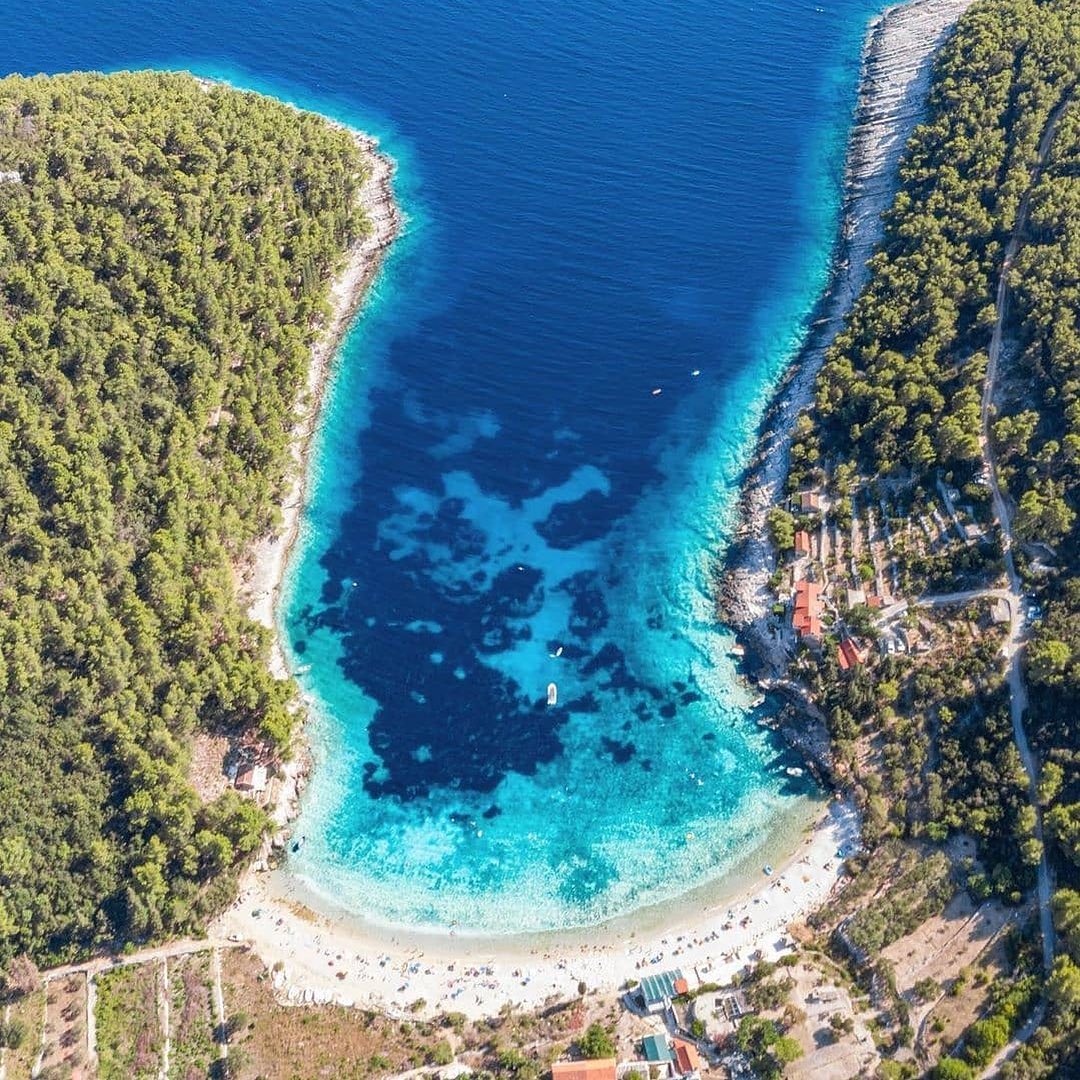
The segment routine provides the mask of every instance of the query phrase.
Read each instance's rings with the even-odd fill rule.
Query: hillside
[[[1036,1034],[1002,1073],[1013,1078],[1071,1074],[1080,1061],[1080,937],[1076,930],[1080,877],[1080,578],[1076,578],[1080,543],[1080,361],[1077,295],[1080,267],[1076,211],[1080,203],[1080,9],[1067,0],[981,0],[965,15],[937,62],[925,120],[911,140],[869,283],[829,351],[816,385],[815,408],[798,419],[789,478],[791,509],[774,512],[772,527],[780,547],[804,548],[808,570],[795,551],[780,576],[807,573],[824,597],[819,653],[801,646],[794,667],[816,694],[831,736],[836,768],[863,802],[869,853],[856,868],[885,887],[874,903],[838,925],[823,914],[821,924],[855,957],[864,937],[887,944],[912,932],[960,890],[986,913],[994,903],[1016,908],[1019,926],[977,1022],[942,1041],[935,1055],[955,1050],[934,1075],[977,1076],[1031,1016]],[[882,902],[901,886],[881,869],[883,852],[925,855],[936,848],[949,852],[952,877],[938,902],[907,925]],[[924,1066],[934,1039],[908,1015],[927,1017],[929,1007],[906,987],[897,995],[895,967],[875,947],[867,954],[889,1006],[900,1058],[911,1044]],[[953,1030],[940,1015],[935,1031]]]
[[[0,91],[0,807],[0,964],[23,951],[44,962],[69,958],[91,947],[195,928],[230,895],[230,871],[261,838],[263,811],[230,792],[204,806],[188,781],[190,739],[197,731],[250,734],[278,746],[288,742],[290,685],[267,674],[267,633],[243,615],[233,577],[249,544],[273,527],[287,468],[290,429],[335,270],[366,224],[354,205],[366,163],[350,133],[281,103],[173,73],[4,78]]]

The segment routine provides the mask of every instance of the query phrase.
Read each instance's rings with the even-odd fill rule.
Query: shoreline
[[[792,948],[788,928],[825,902],[845,877],[843,857],[858,841],[859,817],[851,803],[832,800],[772,873],[730,893],[699,899],[696,911],[669,915],[667,905],[643,911],[659,924],[654,928],[641,927],[642,911],[579,931],[497,937],[431,933],[366,926],[346,912],[333,912],[285,869],[250,876],[237,902],[215,923],[214,936],[243,938],[268,966],[274,966],[273,983],[280,999],[290,1004],[327,1003],[377,1010],[395,1018],[422,1018],[458,1011],[475,1020],[495,1016],[505,1007],[532,1009],[577,996],[580,981],[591,991],[610,995],[644,974],[680,967],[693,986],[705,981],[725,982],[755,958],[776,959]]]
[[[844,876],[842,857],[859,843],[859,815],[852,802],[832,799],[772,876],[736,887],[736,896],[719,897],[735,873],[716,883],[703,910],[700,906],[708,886],[679,902],[639,910],[591,928],[544,935],[509,935],[500,939],[370,927],[344,912],[332,912],[286,870],[244,873],[239,899],[215,923],[216,934],[247,939],[268,967],[274,966],[273,984],[281,1000],[294,1004],[328,1002],[372,1008],[400,1017],[456,1010],[476,1018],[495,1016],[507,1003],[527,1007],[576,996],[579,980],[592,990],[611,994],[645,971],[681,967],[692,983],[726,981],[758,954],[773,960],[790,948],[787,926],[800,922],[827,900]],[[775,560],[765,527],[765,515],[783,489],[795,416],[811,402],[814,382],[825,352],[866,280],[865,263],[882,236],[881,214],[892,202],[901,151],[923,112],[932,56],[971,0],[913,0],[885,11],[870,22],[862,57],[858,104],[848,150],[841,231],[828,287],[819,304],[811,334],[775,393],[763,420],[743,485],[736,537],[729,552],[720,597],[721,610],[762,670],[781,675],[785,664],[769,647],[767,585]],[[273,632],[275,673],[289,675],[274,613],[289,553],[299,529],[311,435],[298,430],[294,451],[302,468],[283,508],[284,527],[276,550],[260,550],[256,562],[266,576],[251,590],[251,615]],[[337,331],[323,335],[324,355],[313,360],[306,417],[316,419],[336,348],[379,263],[378,257],[349,307],[335,309]],[[306,764],[291,764],[276,822],[283,826],[294,811]],[[811,758],[804,733],[794,744]]]
[[[923,117],[934,57],[954,25],[974,0],[911,0],[888,8],[869,22],[864,45],[859,93],[846,161],[842,215],[828,286],[817,306],[808,339],[780,382],[762,420],[754,451],[746,470],[739,499],[738,524],[719,579],[718,608],[746,651],[750,678],[770,689],[780,689],[790,656],[779,645],[767,627],[773,599],[768,582],[777,564],[767,525],[768,510],[783,500],[796,418],[812,405],[815,381],[828,350],[869,277],[867,263],[884,235],[882,216],[895,198],[900,160],[911,133]],[[821,759],[822,731],[789,728],[786,736],[820,768],[828,764]],[[821,726],[794,694],[795,705],[812,730]]]
[[[347,251],[344,265],[333,280],[328,298],[332,313],[313,344],[306,383],[296,405],[296,414],[290,437],[290,474],[286,478],[287,489],[279,507],[282,516],[278,527],[250,548],[237,594],[249,617],[270,631],[269,670],[278,679],[293,678],[275,613],[285,584],[289,558],[300,533],[302,515],[307,497],[312,445],[341,348],[391,245],[401,233],[403,218],[393,193],[392,181],[397,163],[378,149],[378,139],[329,117],[323,117],[328,123],[348,132],[363,154],[369,169],[357,199],[370,225],[370,232]],[[266,839],[263,856],[296,816],[303,785],[311,766],[311,756],[303,723],[297,726],[291,749],[294,756],[280,765],[281,785],[271,813],[276,834]]]

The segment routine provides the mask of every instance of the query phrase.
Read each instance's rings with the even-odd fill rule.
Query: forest
[[[885,237],[871,264],[871,278],[830,350],[817,380],[814,411],[799,420],[791,459],[790,490],[822,484],[859,478],[872,491],[931,490],[939,478],[959,491],[986,523],[992,518],[989,483],[982,473],[982,404],[1000,275],[1006,273],[1010,293],[998,393],[990,404],[990,442],[1012,513],[1016,562],[1032,605],[1024,669],[1031,699],[1024,720],[1040,760],[1037,795],[1055,881],[1060,940],[1043,1024],[1002,1074],[1017,1080],[1080,1073],[1080,936],[1076,933],[1080,859],[1080,386],[1080,6],[1072,0],[981,0],[966,13],[936,62],[925,122],[916,129],[901,164],[899,192],[885,219]],[[995,894],[1015,904],[1031,889],[1041,854],[1024,770],[1014,747],[997,643],[988,638],[985,647],[909,678],[890,660],[872,678],[861,673],[845,680],[827,663],[816,680],[841,759],[859,734],[883,732],[885,766],[864,799],[869,840],[901,836],[941,842],[954,831],[976,837],[986,871],[964,883],[976,898]],[[976,1075],[965,1062],[948,1062],[940,1075]],[[1002,1046],[1022,1018],[1019,1014],[992,1035]],[[1014,233],[1019,252],[1008,268],[1003,262]],[[1036,169],[1043,137],[1051,140],[1043,169]]]
[[[0,808],[0,965],[25,952],[44,964],[169,933],[194,930],[230,897],[236,865],[259,843],[265,825],[261,809],[231,792],[204,805],[189,782],[189,746],[194,732],[245,733],[282,748],[290,737],[290,686],[267,673],[267,633],[247,618],[237,599],[236,576],[252,541],[274,527],[289,461],[288,445],[315,335],[326,316],[330,282],[350,245],[367,228],[356,199],[366,160],[348,131],[274,100],[177,74],[145,72],[0,79]]]

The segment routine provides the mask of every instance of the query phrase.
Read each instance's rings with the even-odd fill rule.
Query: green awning
[[[660,1063],[673,1060],[673,1054],[665,1035],[651,1035],[643,1038],[643,1054],[646,1061]]]
[[[676,996],[674,985],[677,980],[681,980],[683,976],[680,969],[643,977],[640,983],[642,998],[647,1008],[663,1002]]]

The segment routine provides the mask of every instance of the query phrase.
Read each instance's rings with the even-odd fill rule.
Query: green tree
[[[794,546],[795,520],[792,514],[782,507],[774,506],[769,510],[767,518],[770,531],[774,545],[781,551],[791,550]]]
[[[609,1058],[615,1056],[615,1046],[611,1035],[605,1027],[599,1023],[593,1022],[578,1040],[580,1052],[586,1059],[596,1059]]]

